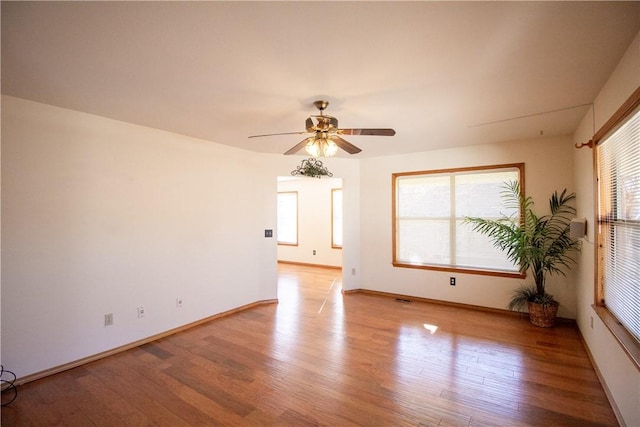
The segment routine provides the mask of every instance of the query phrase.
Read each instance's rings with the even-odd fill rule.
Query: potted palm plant
[[[506,183],[502,195],[509,211],[519,211],[520,218],[505,215],[497,220],[469,217],[464,221],[471,225],[473,230],[489,237],[494,245],[506,253],[509,260],[520,266],[523,272],[532,274],[534,284],[524,284],[514,291],[508,306],[510,310],[522,311],[527,306],[531,323],[537,326],[548,327],[553,325],[558,309],[558,302],[545,290],[547,276],[555,274],[566,275],[566,271],[576,262],[573,256],[575,252],[580,250],[581,242],[570,237],[570,222],[577,212],[571,204],[575,198],[575,193],[567,194],[566,188],[559,194],[556,190],[549,199],[550,215],[539,216],[533,211],[534,203],[532,199],[523,195],[518,182],[510,182]]]

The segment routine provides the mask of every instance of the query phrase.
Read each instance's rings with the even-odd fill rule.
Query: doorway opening
[[[325,178],[319,179],[304,177],[289,177],[277,177],[278,207],[276,237],[278,243],[277,252],[278,263],[285,263],[342,269],[343,262],[342,258],[343,214],[342,194],[343,180],[339,178]]]
[[[343,183],[341,178],[326,178],[320,179],[289,177],[278,177],[278,212],[276,237],[278,242],[278,261],[299,264],[306,264],[327,267],[342,268],[342,203],[341,192]]]

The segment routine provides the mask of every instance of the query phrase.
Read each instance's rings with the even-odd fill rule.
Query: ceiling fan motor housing
[[[337,131],[338,127],[338,121],[335,117],[323,115],[315,115],[307,118],[306,123],[306,128],[308,132],[314,132],[318,131],[329,132],[333,132]]]

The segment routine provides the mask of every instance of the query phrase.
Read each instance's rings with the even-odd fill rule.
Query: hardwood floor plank
[[[155,374],[156,370],[147,364],[133,358],[125,364],[106,364],[93,374],[100,379],[111,384],[115,384],[120,388],[127,390],[128,400],[144,410],[152,413],[151,421],[160,425],[203,425],[209,421],[209,417],[201,412],[197,407],[189,404],[183,400],[176,397],[173,393],[169,393],[164,385]],[[111,378],[118,378],[116,381]]]
[[[594,372],[574,323],[561,323],[551,329],[535,328],[525,318],[418,301],[402,303],[388,296],[365,293],[342,294],[339,270],[280,264],[278,304],[253,307],[63,373],[20,386],[18,400],[1,410],[3,426],[52,426],[57,425],[112,426],[146,425],[169,426],[504,426],[617,426],[617,421]]]
[[[151,421],[146,414],[131,401],[132,395],[131,390],[125,388],[119,390],[116,378],[112,378],[109,382],[105,383],[100,374],[100,370],[91,370],[92,375],[83,377],[76,382],[88,393],[97,399],[101,400],[109,409],[113,416],[121,423],[132,426],[151,425]],[[96,424],[100,426],[105,424]]]
[[[228,410],[224,407],[180,381],[169,375],[164,372],[159,372],[154,375],[167,386],[167,391],[177,398],[187,403],[207,416],[205,423],[195,422],[191,425],[224,425],[233,426],[246,425],[244,418]],[[188,417],[182,414],[183,419],[188,420]]]

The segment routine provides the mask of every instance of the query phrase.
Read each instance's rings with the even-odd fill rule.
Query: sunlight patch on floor
[[[424,323],[426,324],[423,324],[424,328],[428,330],[432,335],[437,331],[438,327],[439,326],[428,324]]]

